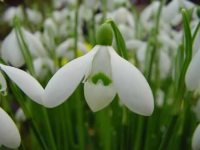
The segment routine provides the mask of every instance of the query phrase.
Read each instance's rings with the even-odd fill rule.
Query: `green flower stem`
[[[81,150],[85,150],[85,135],[84,130],[85,128],[83,127],[85,126],[84,123],[83,113],[84,115],[83,108],[82,99],[79,99],[82,97],[81,92],[82,87],[78,87],[76,91],[75,92],[74,98],[76,103],[76,115],[77,127],[76,125],[78,135],[79,149]]]
[[[100,149],[105,150],[109,150],[111,149],[112,139],[112,128],[110,120],[110,113],[109,115],[110,110],[109,108],[105,108],[105,109],[101,111],[96,113],[96,127],[98,132],[99,130],[99,136],[100,140],[99,144],[100,142]]]

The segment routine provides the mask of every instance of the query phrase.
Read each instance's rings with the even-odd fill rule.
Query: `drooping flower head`
[[[110,104],[116,95],[117,94],[122,102],[131,110],[139,114],[144,115],[151,115],[153,111],[154,105],[152,93],[150,88],[146,80],[139,70],[134,66],[126,60],[120,57],[111,46],[113,37],[112,32],[112,27],[108,24],[104,24],[97,30],[97,45],[89,53],[70,62],[57,71],[55,75],[51,79],[45,89],[44,94],[43,101],[45,106],[49,107],[53,107],[57,106],[66,100],[74,91],[82,80],[84,84],[84,95],[87,102],[90,108],[94,111],[100,110]]]

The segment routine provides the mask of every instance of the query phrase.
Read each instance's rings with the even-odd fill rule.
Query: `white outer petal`
[[[85,82],[84,85],[84,94],[86,101],[91,109],[91,110],[95,112],[100,110],[107,106],[111,103],[114,98],[116,94],[116,90],[114,90],[113,85],[106,86],[97,83],[96,85],[92,83],[88,82]]]
[[[8,76],[22,91],[34,101],[40,104],[42,104],[42,96],[44,92],[44,90],[43,88],[36,79],[31,76],[31,75],[24,71],[17,68],[11,67],[12,66],[8,66],[1,64],[0,63],[0,67]]]
[[[199,150],[200,148],[200,123],[195,130],[194,135],[193,133],[192,144],[192,149],[195,150]]]
[[[185,79],[186,85],[186,87],[190,90],[194,90],[198,88],[199,88],[200,82],[200,72],[199,68],[200,62],[200,51],[198,51],[192,59],[192,61],[191,61],[187,70]]]
[[[77,87],[83,78],[92,60],[94,55],[98,49],[98,47],[94,47],[92,51],[87,54],[83,56],[73,60],[65,65],[55,73],[55,74],[50,80],[45,89],[43,100],[44,104],[44,106],[49,107],[55,107],[61,104],[62,103],[71,96],[71,95]]]
[[[108,50],[110,51],[111,59],[111,64],[113,79],[113,83],[119,96],[119,97],[124,104],[132,111],[137,113],[141,115],[148,116],[152,114],[154,107],[154,102],[152,92],[150,87],[146,80],[139,70],[134,66],[124,59],[119,56],[114,50],[115,49],[111,48]]]
[[[18,130],[14,122],[13,121],[4,110],[0,108],[0,145],[3,145],[9,148],[13,148],[13,149],[18,147],[20,146],[21,138]]]

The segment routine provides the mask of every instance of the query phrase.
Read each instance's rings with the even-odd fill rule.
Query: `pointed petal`
[[[3,70],[14,83],[28,96],[34,101],[40,104],[42,104],[42,96],[44,91],[43,87],[39,84],[37,80],[32,77],[31,75],[24,71],[17,68],[11,67],[12,66],[8,66],[1,64],[0,65],[1,70]]]
[[[199,68],[200,62],[200,52],[199,50],[193,58],[189,65],[188,69],[186,73],[185,81],[186,83],[186,87],[190,90],[194,90],[198,88],[199,88],[200,82],[200,72]]]
[[[101,84],[95,84],[88,82],[87,81],[84,85],[84,94],[86,101],[91,109],[91,110],[95,112],[100,110],[109,105],[114,98],[116,94],[116,92],[113,87],[112,85],[106,86],[105,86]]]
[[[20,47],[18,43],[16,35],[14,30],[14,28],[4,40],[2,43],[1,49],[1,53],[2,59],[6,62],[10,63],[13,66],[17,67],[21,67],[25,62],[23,56],[21,52]]]
[[[148,116],[152,114],[154,108],[154,104],[153,97],[151,90],[146,80],[139,70],[127,61],[119,56],[111,47],[109,50],[111,57],[111,63],[113,79],[113,83],[120,98],[123,103],[132,111],[137,113],[141,115]]]
[[[77,87],[83,78],[92,60],[94,55],[98,49],[98,47],[94,47],[92,51],[85,55],[70,62],[65,65],[55,73],[55,74],[51,79],[47,85],[45,89],[44,99],[44,105],[47,107],[55,107],[61,104],[62,103],[71,96],[71,95]]]
[[[20,146],[21,138],[18,130],[15,124],[12,120],[4,110],[0,108],[0,145],[3,145],[9,148],[16,148]]]
[[[194,135],[193,133],[192,144],[192,149],[195,150],[199,150],[200,148],[200,141],[199,143],[200,139],[200,123],[195,130]]]

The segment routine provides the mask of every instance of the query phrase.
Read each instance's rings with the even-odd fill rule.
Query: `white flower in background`
[[[5,12],[3,16],[3,20],[11,24],[12,24],[12,22],[15,16],[16,16],[21,20],[25,19],[24,18],[24,15],[21,7],[9,7]]]
[[[162,15],[162,19],[166,20],[164,21],[167,22],[171,22],[171,20],[179,14],[180,2],[182,0],[172,0],[168,5],[163,7]]]
[[[51,59],[47,58],[36,58],[35,60],[34,58],[33,64],[36,76],[37,77],[40,79],[44,79],[49,73],[54,73],[56,69],[56,68],[53,61]]]
[[[182,16],[180,12],[180,8],[192,9],[195,5],[187,0],[172,0],[168,5],[163,7],[162,16],[161,18],[167,23],[170,23],[175,26],[181,23],[182,19]]]
[[[56,23],[58,25],[62,25],[60,24],[66,23],[67,16],[69,15],[70,11],[66,8],[61,10],[56,10],[52,12],[52,18]]]
[[[2,43],[1,50],[1,55],[3,60],[12,65],[16,67],[20,67],[24,65],[25,61],[22,54],[19,43],[18,42],[15,32],[14,28],[7,36]],[[47,54],[42,44],[38,38],[28,31],[24,29],[20,30],[22,31],[25,41],[33,57],[40,57],[47,56]]]
[[[148,30],[153,29],[151,28],[155,25],[154,24],[153,16],[157,13],[160,3],[159,1],[155,1],[153,2],[144,9],[141,14],[140,17],[141,22],[145,29]]]
[[[130,13],[128,9],[124,7],[121,7],[116,10],[112,12],[113,16],[112,19],[118,24],[123,24],[128,26],[134,29],[135,24],[134,17],[131,12]]]
[[[54,19],[48,18],[47,18],[44,23],[44,31],[42,35],[42,38],[43,42],[49,50],[55,49],[55,44],[56,46],[55,39],[58,34],[58,28],[56,24],[53,20]]]
[[[192,59],[187,70],[185,80],[186,86],[188,90],[194,90],[198,89],[199,91],[200,87],[200,72],[199,68],[200,62],[200,51],[198,50]]]
[[[26,117],[22,109],[20,108],[19,107],[15,114],[15,119],[20,122],[22,122],[26,120]]]
[[[163,107],[164,102],[164,98],[165,94],[160,88],[157,92],[156,99],[156,104],[159,108]]]
[[[9,148],[15,149],[19,147],[21,142],[21,138],[18,130],[14,122],[13,121],[5,111],[1,108],[0,109],[0,148],[2,144],[4,146],[5,146]]]
[[[107,106],[114,98],[116,94],[118,94],[122,102],[131,110],[139,114],[144,115],[151,115],[153,111],[154,104],[153,103],[153,98],[151,90],[146,80],[142,74],[131,64],[127,61],[120,57],[111,46],[105,46],[97,45],[87,54],[70,62],[57,71],[55,75],[51,78],[45,89],[44,100],[44,105],[48,107],[53,107],[57,106],[65,101],[74,91],[83,79],[84,77],[84,94],[87,102],[90,107],[93,111],[97,111]],[[59,92],[57,90],[59,86]]]
[[[42,22],[42,16],[40,12],[29,8],[26,8],[26,11],[28,19],[30,22],[36,24],[36,25]]]
[[[177,50],[178,46],[177,42],[167,33],[165,31],[161,31],[158,36],[158,40],[163,46],[164,47],[167,49],[171,50],[175,50],[173,51]]]
[[[73,49],[74,47],[74,39],[72,38],[69,39],[61,43],[56,49],[56,53],[57,57],[62,58],[60,57],[65,57],[69,60],[71,60],[75,58]],[[85,45],[81,42],[79,42],[77,43],[78,49],[79,50],[80,50],[82,54],[86,54],[87,53],[87,49]]]
[[[135,35],[134,30],[134,28],[124,24],[120,24],[118,25],[120,32],[121,32],[124,39],[126,41],[133,39]]]
[[[192,138],[192,149],[195,150],[199,150],[200,148],[200,123],[195,130]]]
[[[128,50],[130,50],[135,53],[137,58],[139,62],[139,65],[142,71],[143,70],[145,69],[145,65],[147,49],[147,43],[143,41],[137,40],[131,40],[126,43],[127,45]],[[163,48],[164,49],[159,49],[159,55],[160,53],[159,62],[159,66],[160,74],[161,78],[166,78],[168,75],[170,71],[171,67],[171,61],[169,55],[168,55],[166,50]]]

